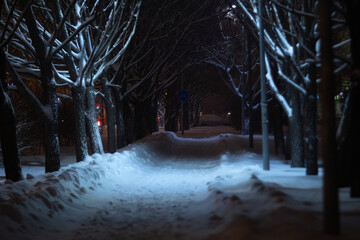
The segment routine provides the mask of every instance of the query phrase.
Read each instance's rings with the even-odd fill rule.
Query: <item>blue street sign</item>
[[[181,90],[178,95],[178,96],[181,102],[182,100],[183,102],[187,100],[188,98],[188,92],[185,90]]]

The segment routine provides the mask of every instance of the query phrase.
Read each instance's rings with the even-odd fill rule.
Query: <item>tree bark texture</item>
[[[253,113],[253,108],[252,91],[250,94],[249,111],[249,148],[254,148],[254,137],[253,139],[254,134]]]
[[[31,7],[24,15],[31,39],[36,52],[36,57],[39,64],[41,75],[40,79],[43,90],[44,99],[43,100],[43,106],[34,106],[45,110],[40,111],[43,115],[44,137],[45,159],[45,172],[51,172],[59,170],[60,166],[60,152],[58,134],[58,101],[56,91],[55,81],[52,70],[51,61],[45,57],[47,57],[48,48],[37,26],[33,9]]]
[[[90,141],[90,146],[93,153],[97,153],[102,154],[104,153],[102,141],[98,125],[97,124],[96,102],[96,96],[94,88],[89,86],[86,90],[86,121],[88,129]]]
[[[194,126],[199,126],[200,121],[200,117],[201,107],[200,101],[197,101],[195,105],[195,111],[194,122]]]
[[[105,80],[102,81],[102,86],[104,97],[105,107],[107,115],[107,127],[108,149],[107,149],[109,153],[114,153],[116,150],[116,140],[115,125],[116,123],[115,110],[114,106],[110,87],[107,85]]]
[[[189,130],[190,128],[190,123],[189,119],[190,121],[189,110],[189,101],[185,101],[183,104],[183,125],[184,123],[183,128],[185,130]]]
[[[156,95],[152,101],[151,108],[151,121],[150,119],[151,125],[150,127],[151,133],[159,131],[159,127],[157,118],[158,114],[158,98]]]
[[[123,103],[124,109],[123,107],[124,116],[125,134],[127,144],[130,144],[134,142],[135,140],[134,120],[134,111],[132,106],[126,101],[124,101]]]
[[[291,123],[290,119],[288,119],[286,135],[285,148],[285,160],[291,160],[291,154],[292,150],[290,149],[292,149],[291,142]]]
[[[323,207],[324,211],[323,220],[323,224],[324,232],[328,234],[339,234],[340,231],[339,206],[337,185],[336,160],[337,162],[335,129],[336,127],[335,116],[334,97],[335,79],[333,71],[333,56],[332,49],[333,45],[332,36],[332,27],[331,20],[332,4],[325,0],[320,0],[319,3],[320,22],[321,54],[321,90],[322,116],[322,152],[324,173],[323,188]]]
[[[345,0],[347,11],[346,17],[350,32],[351,40],[352,70],[351,79],[349,87],[349,93],[347,101],[347,105],[344,110],[345,112],[345,118],[346,125],[342,130],[338,150],[339,148],[340,165],[345,166],[342,170],[345,174],[348,173],[346,181],[341,185],[350,186],[351,188],[351,197],[360,197],[360,162],[357,156],[360,156],[360,128],[359,124],[360,120],[360,113],[359,109],[360,103],[360,29],[358,22],[360,19],[359,10],[360,12],[360,2],[355,0]]]
[[[45,74],[45,78],[50,77],[51,79],[43,79],[43,85],[45,100],[45,110],[49,110],[44,118],[44,136],[45,158],[45,172],[52,172],[60,170],[60,151],[58,133],[58,100],[56,92],[55,84],[55,80],[52,75],[50,66],[47,68],[50,69],[49,75]]]
[[[170,86],[167,92],[166,98],[165,115],[165,131],[169,131],[176,132],[178,131],[178,117],[179,107],[178,98],[176,93],[176,89],[174,86]]]
[[[176,132],[178,131],[178,113],[171,112],[167,111],[166,113],[165,111],[165,122],[166,120],[165,127],[165,131],[169,131]]]
[[[308,88],[308,95],[306,101],[306,112],[305,119],[306,123],[307,145],[306,157],[305,161],[306,167],[306,175],[318,175],[318,148],[317,129],[316,124],[317,126],[317,101],[316,78],[316,68],[315,63],[310,64],[309,76],[310,82]]]
[[[14,111],[10,97],[9,97],[7,89],[6,74],[5,55],[2,50],[0,53],[0,116],[1,114],[0,123],[0,138],[6,179],[9,179],[13,181],[18,181],[22,179],[22,174],[16,136],[16,124]]]
[[[284,136],[282,126],[283,128],[282,109],[279,103],[276,101],[273,107],[273,118],[274,130],[275,150],[275,154],[284,154],[285,152],[285,147]]]
[[[135,127],[134,125],[135,132],[135,136],[136,140],[140,139],[145,137],[151,133],[151,120],[153,116],[152,111],[152,105],[150,100],[148,100],[143,102],[135,104],[135,114],[134,119]]]
[[[75,131],[75,143],[76,161],[79,162],[84,160],[88,154],[88,150],[86,133],[86,129],[85,106],[86,106],[85,101],[86,97],[85,90],[83,87],[73,87],[72,89],[73,103],[74,109]]]
[[[285,160],[291,160],[292,147],[292,122],[290,118],[289,117],[285,120],[287,120],[286,124],[287,124],[286,138],[285,147]],[[285,86],[286,94],[285,92],[286,99],[290,104],[291,107],[292,103],[292,94],[294,91],[287,83]],[[289,71],[290,72],[289,68],[285,68],[285,72],[288,76]]]
[[[79,162],[84,160],[88,155],[88,151],[86,135],[85,105],[85,88],[82,86],[72,86],[73,107],[74,111],[75,131],[75,145],[76,161]],[[64,49],[67,54],[64,54],[64,60],[68,69],[70,77],[73,82],[76,82],[78,77],[76,70],[76,66],[72,54],[70,44],[64,45]],[[60,0],[53,1],[47,1],[46,3],[55,15],[58,20],[64,17],[61,9],[61,5]],[[65,24],[59,29],[58,36],[61,41],[65,41],[69,36],[67,29],[66,24]]]
[[[121,148],[126,146],[125,126],[124,120],[123,103],[122,99],[121,98],[121,94],[120,90],[114,90],[114,98],[116,109],[116,115],[117,135],[117,148]]]
[[[290,119],[291,125],[290,131],[291,129],[291,167],[304,167],[304,152],[303,123],[300,111],[300,99],[299,94],[297,91],[293,91],[292,94],[292,109],[293,115]]]
[[[254,148],[253,133],[253,90],[250,86],[249,97],[249,105],[247,113],[248,117],[248,125],[249,143],[249,148]],[[252,38],[251,34],[247,29],[247,43],[246,41],[247,47],[247,81],[248,83],[252,83],[253,74],[252,73]]]
[[[193,103],[189,103],[189,125],[190,125],[192,126],[194,122],[194,105]]]

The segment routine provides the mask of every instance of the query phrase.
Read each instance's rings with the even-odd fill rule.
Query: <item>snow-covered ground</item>
[[[271,156],[271,171],[263,171],[259,143],[254,151],[247,149],[247,137],[233,134],[212,135],[219,133],[215,128],[198,128],[188,132],[184,136],[213,136],[204,139],[180,138],[172,133],[157,133],[125,148],[114,154],[93,155],[84,162],[66,165],[58,173],[42,174],[27,167],[23,169],[27,173],[26,180],[16,183],[0,182],[0,239],[62,239],[229,239],[360,239],[360,199],[349,199],[349,189],[340,189],[342,234],[336,238],[321,234],[322,210],[322,176],[305,176],[305,170],[300,168],[290,168],[289,163]],[[75,157],[64,154],[67,164]],[[261,140],[257,136],[256,143]]]

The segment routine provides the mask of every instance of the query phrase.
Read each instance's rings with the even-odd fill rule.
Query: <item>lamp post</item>
[[[259,30],[260,64],[260,69],[261,91],[261,109],[262,131],[262,140],[263,162],[263,170],[270,170],[269,157],[269,148],[268,137],[269,133],[268,126],[268,120],[267,99],[266,92],[265,69],[265,58],[264,39],[263,16],[262,18],[263,10],[263,0],[258,0],[259,22]]]

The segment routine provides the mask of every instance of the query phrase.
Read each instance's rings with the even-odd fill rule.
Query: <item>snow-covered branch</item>
[[[272,76],[271,72],[271,68],[267,56],[265,56],[265,63],[267,72],[266,77],[266,78],[268,81],[270,88],[279,102],[283,108],[288,118],[291,118],[292,116],[292,110],[290,106],[283,95],[281,94],[276,85]]]

